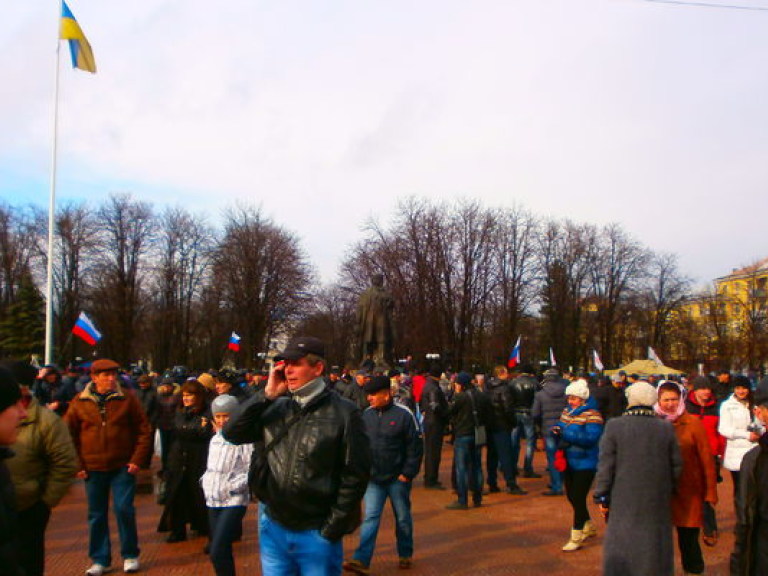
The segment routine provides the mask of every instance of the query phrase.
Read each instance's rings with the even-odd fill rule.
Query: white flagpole
[[[63,0],[59,5],[57,33],[56,38],[56,54],[55,63],[54,86],[53,127],[51,165],[50,191],[48,223],[47,272],[46,307],[45,344],[45,364],[53,364],[53,274],[55,223],[55,197],[56,185],[57,151],[58,107],[60,56],[61,17],[63,6]]]

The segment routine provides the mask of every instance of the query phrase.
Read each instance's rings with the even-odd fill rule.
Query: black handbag
[[[487,445],[487,433],[485,425],[479,424],[476,408],[472,392],[468,391],[467,393],[469,396],[472,408],[474,423],[474,434],[475,446],[479,447]]]

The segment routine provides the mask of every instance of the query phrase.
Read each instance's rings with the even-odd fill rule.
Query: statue
[[[394,344],[394,331],[392,318],[394,306],[394,300],[392,296],[383,286],[384,280],[383,275],[377,274],[371,277],[371,286],[361,294],[358,304],[357,313],[355,347],[355,356],[360,357],[360,365],[374,366],[383,370],[390,369]]]

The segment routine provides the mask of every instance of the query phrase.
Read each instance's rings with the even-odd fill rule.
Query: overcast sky
[[[302,0],[144,0],[128,3],[109,0],[70,0],[68,4],[93,46],[98,68],[96,76],[71,68],[65,44],[61,54],[58,199],[100,203],[110,192],[128,192],[157,206],[180,205],[207,215],[214,224],[224,208],[241,199],[259,205],[278,223],[297,234],[325,281],[331,281],[347,246],[362,237],[361,226],[374,213],[385,222],[401,198],[410,195],[435,199],[478,198],[487,206],[520,205],[539,215],[602,223],[620,222],[649,248],[679,254],[682,269],[701,284],[768,255],[765,230],[768,211],[768,0],[730,0],[723,3],[767,11],[688,6],[638,0],[504,0],[500,1]],[[46,207],[49,189],[58,0],[3,1],[0,25],[0,198],[15,204],[29,201]]]

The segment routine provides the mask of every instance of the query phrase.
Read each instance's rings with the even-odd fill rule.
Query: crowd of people
[[[232,371],[193,373],[179,367],[162,375],[138,370],[125,372],[112,359],[96,359],[83,371],[38,368],[21,361],[5,361],[0,368],[0,575],[41,576],[45,571],[45,532],[51,513],[76,478],[84,482],[89,535],[87,576],[99,576],[113,569],[108,513],[111,496],[125,574],[140,571],[140,551],[134,502],[139,471],[156,468],[156,496],[162,510],[157,528],[169,545],[199,535],[217,576],[235,575],[233,544],[241,539],[246,508],[258,502],[259,554],[264,575],[370,574],[384,506],[389,499],[394,516],[398,568],[408,570],[414,563],[414,524],[411,508],[412,486],[423,470],[423,488],[456,494],[444,504],[451,514],[483,506],[484,495],[497,492],[524,499],[528,494],[519,478],[541,478],[532,465],[537,447],[546,453],[548,485],[542,496],[561,497],[571,519],[563,553],[577,553],[599,529],[590,512],[590,498],[604,518],[603,573],[610,575],[674,574],[674,534],[685,574],[701,574],[706,569],[701,545],[716,546],[719,536],[716,509],[722,470],[730,471],[737,519],[732,575],[768,575],[768,379],[759,383],[728,373],[671,379],[618,372],[613,378],[548,369],[538,378],[531,366],[496,366],[489,375],[466,372],[446,373],[440,366],[380,370],[372,364],[353,371],[327,365],[324,342],[310,336],[291,339],[268,372]],[[454,449],[450,479],[440,479],[440,462],[446,441]],[[342,538],[360,529],[356,547],[345,559]],[[155,451],[159,452],[159,467],[151,463]]]

